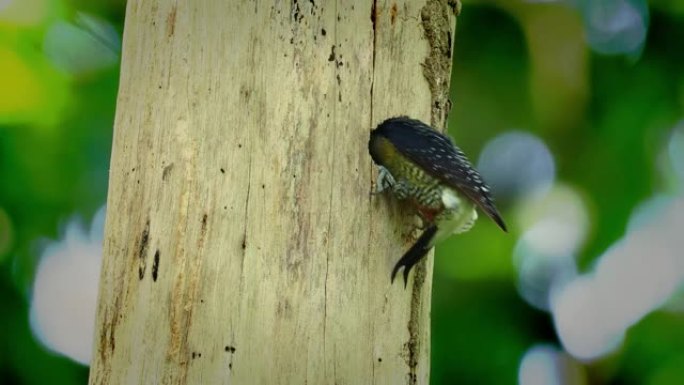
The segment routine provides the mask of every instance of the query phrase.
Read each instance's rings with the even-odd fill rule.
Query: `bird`
[[[368,147],[372,159],[379,168],[375,194],[388,190],[400,200],[410,202],[416,209],[424,224],[423,233],[394,266],[390,277],[393,284],[397,272],[403,267],[404,287],[407,285],[409,273],[413,266],[422,259],[433,246],[453,234],[459,234],[471,229],[478,217],[477,207],[488,216],[506,233],[508,229],[493,200],[490,188],[460,149],[445,135],[421,121],[404,116],[388,118],[370,132]]]

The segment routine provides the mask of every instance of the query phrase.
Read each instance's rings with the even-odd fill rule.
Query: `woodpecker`
[[[448,136],[442,134],[421,121],[402,116],[387,119],[371,131],[368,145],[370,155],[379,168],[376,194],[389,189],[398,199],[409,201],[416,209],[423,221],[425,230],[415,243],[399,260],[394,267],[391,276],[392,283],[398,271],[402,266],[405,287],[411,269],[437,243],[451,235],[469,231],[478,217],[476,208],[480,208],[488,216],[506,233],[506,226],[493,201],[488,187],[460,149],[456,147]]]

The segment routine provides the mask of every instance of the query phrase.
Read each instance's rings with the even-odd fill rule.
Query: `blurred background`
[[[684,383],[684,1],[668,0],[465,0],[456,33],[449,133],[476,164],[493,189],[511,231],[505,235],[484,217],[472,231],[449,240],[437,248],[432,316],[432,384],[637,384],[660,385]],[[0,0],[0,307],[0,382],[19,384],[86,384],[91,349],[112,133],[125,6],[124,0]]]

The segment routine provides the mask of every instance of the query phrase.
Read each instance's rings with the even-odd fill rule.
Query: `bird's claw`
[[[404,288],[406,289],[407,286],[409,273],[412,267],[406,264],[402,264],[400,260],[395,266],[392,272],[391,277],[391,282],[393,285],[393,282],[400,267],[404,266],[403,272]]]

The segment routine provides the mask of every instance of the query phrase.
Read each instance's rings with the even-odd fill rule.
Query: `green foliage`
[[[535,107],[533,83],[542,63],[554,60],[539,58],[554,52],[529,41],[527,21],[532,20],[533,6],[501,1],[502,6],[465,6],[458,23],[452,86],[453,109],[450,115],[450,130],[457,143],[474,159],[488,140],[499,133],[513,129],[527,130],[540,136],[551,149],[557,165],[557,180],[572,184],[580,191],[590,210],[590,236],[578,256],[581,270],[589,270],[596,258],[622,237],[633,208],[653,194],[666,188],[659,164],[669,132],[683,116],[683,50],[672,49],[672,41],[682,41],[682,16],[657,9],[651,14],[651,28],[641,57],[635,58],[589,54],[586,75],[588,94],[575,100],[580,106],[568,106],[575,114],[569,129],[562,124],[548,125],[554,119],[540,119],[538,115],[547,113]],[[534,310],[515,294],[516,272],[512,263],[513,248],[523,230],[516,221],[515,203],[505,199],[501,201],[506,221],[511,222],[511,234],[502,234],[484,217],[471,232],[454,237],[440,246],[436,251],[433,317],[433,383],[497,384],[516,383],[518,366],[523,354],[534,343],[549,343],[562,348],[555,334],[552,317]],[[684,317],[657,311],[629,331],[624,347],[609,357],[581,365],[594,383],[659,384],[680,383],[684,378],[681,349],[684,338],[675,331],[684,328]],[[553,93],[576,92],[559,81],[545,84]],[[494,357],[507,357],[498,362]]]
[[[31,3],[31,14],[20,8],[28,3],[14,2],[12,12],[4,13],[0,21],[0,161],[0,237],[0,303],[4,309],[0,322],[0,374],[6,383],[29,384],[79,384],[87,382],[87,369],[58,354],[48,351],[34,337],[29,326],[28,310],[34,271],[44,240],[56,238],[63,231],[66,218],[76,213],[89,217],[104,203],[107,188],[109,156],[118,78],[118,66],[112,65],[86,77],[79,77],[63,72],[42,50],[43,41],[51,25],[64,18],[71,10],[59,1],[45,0]],[[122,18],[113,21],[121,26]]]

